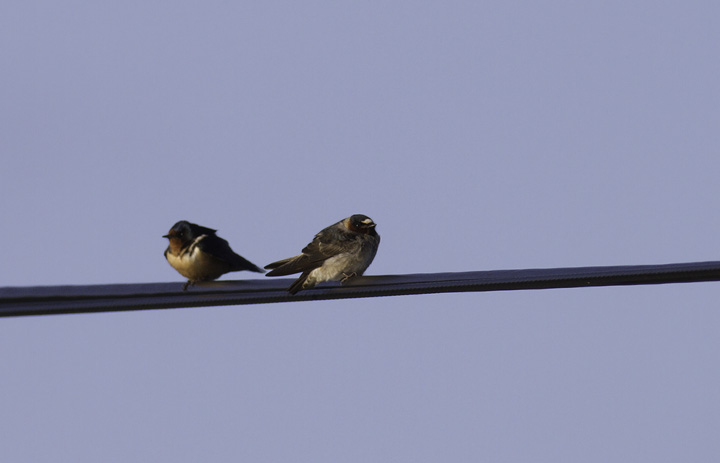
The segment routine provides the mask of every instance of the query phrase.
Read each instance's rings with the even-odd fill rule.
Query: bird
[[[173,225],[168,234],[162,237],[169,239],[169,244],[164,254],[170,265],[188,280],[183,287],[183,291],[197,282],[214,280],[226,273],[245,270],[261,273],[266,273],[257,266],[234,252],[230,247],[227,241],[216,235],[216,230],[198,225],[187,221],[181,220]]]
[[[339,280],[343,283],[351,277],[362,275],[372,262],[378,249],[380,238],[376,231],[376,223],[366,215],[355,214],[325,228],[315,235],[314,239],[303,249],[301,254],[266,265],[264,269],[272,269],[265,275],[271,277],[288,275],[302,272],[300,277],[289,287],[288,291],[293,295],[301,290],[312,288],[318,283],[326,281],[335,281]]]

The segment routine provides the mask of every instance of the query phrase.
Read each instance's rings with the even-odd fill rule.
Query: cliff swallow
[[[182,288],[186,291],[188,286],[200,281],[206,281],[213,280],[228,272],[247,270],[255,272],[264,273],[262,269],[235,253],[230,247],[227,241],[217,236],[215,230],[185,221],[178,221],[170,230],[168,234],[162,237],[169,239],[169,245],[164,254],[170,265],[188,280]]]
[[[287,289],[291,294],[295,294],[302,289],[312,288],[318,283],[326,281],[345,281],[350,277],[362,275],[372,262],[379,246],[380,238],[375,229],[376,225],[368,216],[357,214],[342,220],[320,231],[308,245],[302,250],[302,254],[269,264],[264,268],[272,270],[266,276],[282,276],[302,272],[301,276]]]

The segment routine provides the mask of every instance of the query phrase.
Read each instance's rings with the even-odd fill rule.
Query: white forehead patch
[[[370,224],[374,222],[369,218],[368,218],[364,220],[362,220],[362,223],[366,224]]]

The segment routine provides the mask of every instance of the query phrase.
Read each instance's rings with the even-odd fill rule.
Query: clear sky
[[[0,211],[5,245],[0,263],[0,286],[185,281],[163,259],[167,230],[181,218],[217,229],[237,252],[260,266],[294,254],[320,229],[356,212],[377,221],[382,243],[368,274],[383,274],[685,262],[719,260],[720,128],[719,4],[714,1],[279,1],[7,1],[0,4],[3,71],[0,75]],[[0,453],[7,462],[477,462],[720,461],[719,283],[417,296],[251,306],[0,319]],[[223,279],[259,278],[242,272]]]

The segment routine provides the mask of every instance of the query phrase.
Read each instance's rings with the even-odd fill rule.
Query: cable
[[[0,317],[36,315],[89,313],[228,305],[238,305],[422,294],[462,292],[500,291],[601,286],[636,285],[720,281],[720,261],[657,265],[619,266],[483,271],[449,273],[367,276],[354,278],[344,285],[329,283],[291,295],[286,291],[294,279],[267,279],[222,281],[202,283],[182,292],[182,282],[168,283],[69,286],[9,287],[0,288]]]

